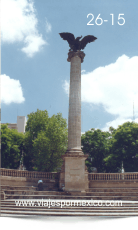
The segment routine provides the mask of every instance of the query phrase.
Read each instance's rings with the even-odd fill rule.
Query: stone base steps
[[[92,192],[108,192],[106,191],[111,192],[131,192],[129,191],[134,192],[138,192],[138,187],[133,187],[119,188],[115,187],[114,189],[114,187],[110,188],[101,188],[97,187],[99,188],[90,188],[86,190],[87,193]]]
[[[56,207],[50,207],[50,208],[43,206],[38,207],[38,206],[33,207],[27,206],[16,206],[15,201],[16,200],[7,200],[5,201],[1,201],[1,215],[4,216],[8,216],[6,215],[13,216],[24,216],[31,215],[36,216],[34,215],[57,216],[138,216],[138,202],[133,201],[135,202],[126,201],[122,202],[122,206],[105,207],[101,206],[99,207],[91,206],[73,206]]]
[[[12,190],[21,191],[25,191],[23,190],[28,191],[38,191],[38,187],[36,186],[12,186],[2,185],[1,188],[1,190],[6,191]],[[48,190],[47,187],[43,187],[44,189],[42,190],[46,191],[50,191],[52,190]],[[56,189],[52,191],[57,191],[57,189]]]
[[[10,195],[14,194],[19,195],[70,195],[70,193],[66,192],[52,191],[43,191],[29,190],[3,190],[7,196]]]
[[[138,201],[138,194],[136,193],[118,193],[120,194],[113,192],[115,193],[95,193],[95,196],[94,193],[90,193],[88,196],[87,192],[85,195],[72,195],[68,194],[65,192],[56,192],[55,194],[51,194],[49,191],[48,193],[45,191],[41,192],[27,191],[17,191],[9,193],[9,191],[5,191],[5,199],[43,199],[41,198],[46,199],[81,199],[92,200],[90,199],[97,200],[129,200]],[[15,194],[12,194],[13,193]],[[20,193],[22,194],[19,194]]]
[[[0,191],[0,200],[5,200],[5,195],[4,191]]]
[[[14,211],[10,212],[9,210],[9,212],[5,211],[7,212],[3,212],[2,211],[1,216],[8,216],[12,217],[19,216],[37,216],[35,215],[44,216],[84,216],[82,217],[87,216],[96,216],[100,217],[102,216],[106,217],[104,216],[113,217],[123,217],[134,216],[138,216],[138,211],[137,213],[133,212],[135,213],[128,213],[130,212],[126,213],[122,212],[123,213],[110,213],[112,212],[106,213],[102,212],[98,213],[94,212],[95,213],[83,212],[79,212],[81,213],[73,212],[75,213],[71,212],[70,213],[66,212],[57,212],[59,213],[55,212],[29,212],[31,211],[27,212],[18,212]]]
[[[5,190],[5,194],[7,195],[11,194],[22,195],[68,195],[68,193],[66,192],[61,192],[53,191],[55,192],[49,191],[43,191],[27,190]],[[129,196],[127,195],[132,196],[130,195],[135,196],[137,196],[138,195],[138,191],[131,191],[127,192],[121,191],[123,192],[119,191],[116,191],[112,192],[108,191],[102,192],[104,191],[96,191],[94,192],[86,192],[85,195],[90,196],[96,196],[94,195],[99,196],[103,195],[110,196],[114,195],[121,196]]]
[[[54,191],[39,191],[38,192],[37,187],[25,186],[13,186],[12,186],[5,185],[0,187],[2,188],[1,199],[43,199],[81,199],[106,200],[132,200],[137,201],[138,199],[138,188],[92,188],[88,189],[85,193],[78,192]]]
[[[30,190],[33,191],[31,190],[36,191],[37,189],[37,187],[31,186],[15,186],[5,185],[1,185],[1,190],[28,190],[26,191]]]
[[[33,186],[16,186],[2,185],[1,188],[2,190],[0,194],[1,196],[1,216],[27,216],[31,215],[36,216],[34,215],[57,216],[119,216],[138,216],[138,188],[96,188],[92,188],[88,189],[85,193],[78,192],[56,191],[47,191],[45,187],[43,191],[38,191],[38,188]],[[29,200],[29,199],[33,201],[35,198],[35,201],[39,199],[40,200],[48,199],[57,201],[60,200],[68,202],[78,200],[82,201],[83,200],[90,201],[92,202],[96,200],[100,202],[111,201],[122,201],[122,206],[107,206],[75,206],[51,207],[50,208],[41,205],[31,206],[28,205],[26,206],[21,205],[17,207],[15,201],[25,200]]]
[[[114,187],[110,188],[102,188],[99,187],[95,188],[90,188],[86,190],[86,193],[97,192],[108,192],[106,191],[111,192],[131,192],[129,191],[134,192],[138,192],[138,187],[129,187],[123,188],[125,187],[121,188]],[[38,187],[36,186],[15,186],[5,185],[1,185],[1,190],[30,190],[37,191],[38,189]],[[43,190],[49,192],[59,192],[57,187],[56,191],[55,189],[51,190],[48,190],[47,187],[46,188],[45,185]]]
[[[15,195],[7,195],[6,194],[5,199],[43,199],[41,198],[46,199],[80,199],[84,200],[82,199],[90,200],[88,199],[95,200],[127,200],[138,201],[138,196],[113,196],[115,195],[111,196],[82,196],[84,197],[80,196],[72,196],[56,195],[19,195],[13,194]]]

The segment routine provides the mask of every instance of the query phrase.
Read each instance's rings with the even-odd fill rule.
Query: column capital
[[[81,63],[82,63],[85,56],[85,53],[82,51],[73,52],[75,51],[69,51],[68,53],[68,57],[67,61],[70,62],[71,62],[71,59],[76,56],[77,58],[77,56],[81,58]]]

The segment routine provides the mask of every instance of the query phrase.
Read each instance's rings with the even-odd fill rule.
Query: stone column
[[[87,160],[88,155],[84,155],[84,154],[81,149],[81,64],[85,55],[82,51],[79,51],[75,52],[71,51],[68,53],[68,57],[67,61],[71,62],[70,67],[70,83],[69,104],[68,129],[68,148],[66,154],[62,157],[64,162],[63,163],[62,169],[60,175],[60,188],[64,186],[65,191],[78,192],[85,192],[88,187],[88,173],[86,169],[85,162],[86,158]]]
[[[81,155],[83,154],[81,150],[81,64],[85,55],[82,51],[74,52],[72,51],[68,53],[68,57],[67,61],[71,62],[70,67],[70,83],[69,102],[69,107],[68,126],[68,148],[67,152],[70,153],[72,152]]]

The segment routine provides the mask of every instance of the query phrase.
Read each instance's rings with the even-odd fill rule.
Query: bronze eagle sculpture
[[[65,32],[63,33],[59,33],[59,34],[63,40],[67,40],[67,41],[69,44],[70,50],[68,51],[72,51],[77,52],[79,50],[84,49],[87,44],[96,40],[97,38],[91,35],[88,35],[86,36],[82,39],[81,40],[82,36],[80,37],[75,38],[75,36],[71,33]]]

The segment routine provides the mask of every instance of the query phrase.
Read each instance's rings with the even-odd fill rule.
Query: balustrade
[[[55,179],[59,177],[59,173],[55,172],[43,172],[31,171],[23,170],[9,169],[1,168],[0,171],[0,175],[3,176],[23,177],[30,178],[36,178]],[[119,181],[123,180],[130,181],[138,180],[138,172],[133,172],[135,173],[89,173],[88,176],[89,180],[92,181]]]
[[[0,171],[0,175],[2,176],[6,176],[21,177],[32,178],[36,178],[40,179],[38,178],[53,179],[58,178],[59,174],[60,173],[54,172],[44,172],[30,171],[24,170],[26,171],[22,170],[10,169],[1,168]]]
[[[138,172],[134,172],[136,173],[89,173],[88,175],[88,179],[91,181],[114,181],[127,180],[131,181],[138,180]]]

